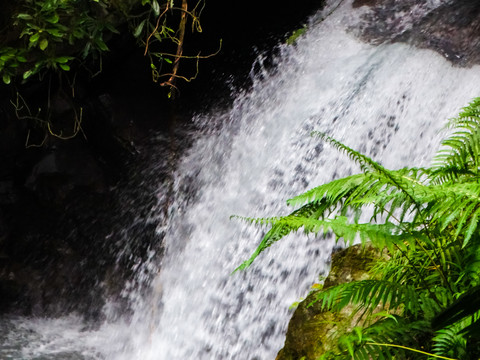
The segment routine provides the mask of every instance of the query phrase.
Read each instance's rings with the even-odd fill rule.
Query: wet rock
[[[413,0],[399,1],[392,0],[376,1],[357,0],[353,2],[354,7],[364,6],[368,8],[362,19],[359,33],[360,37],[369,42],[376,44],[398,42],[405,42],[423,48],[431,49],[438,52],[454,64],[461,66],[469,66],[480,63],[480,3],[474,0],[452,1],[441,2],[437,1],[417,1]]]
[[[284,346],[278,354],[276,360],[314,360],[320,357],[329,347],[328,337],[339,328],[349,327],[351,320],[349,307],[345,308],[339,313],[323,311],[318,303],[310,305],[315,298],[316,291],[313,291],[299,304],[290,321],[287,332]],[[324,288],[328,288],[342,283],[367,279],[369,268],[374,260],[383,255],[377,250],[370,246],[356,245],[336,252],[332,256],[331,270],[324,283]]]

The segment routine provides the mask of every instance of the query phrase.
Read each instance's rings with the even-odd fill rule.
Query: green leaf
[[[34,18],[29,14],[23,13],[21,13],[17,15],[17,18],[24,20],[30,20]]]
[[[3,74],[3,82],[6,84],[10,84],[11,80],[10,75],[6,74]]]
[[[372,314],[372,318],[380,317],[389,318],[393,320],[398,323],[398,321],[395,316],[386,311],[379,311],[379,312]]]
[[[73,57],[63,56],[61,57],[57,57],[55,60],[57,63],[64,64],[68,62],[68,61],[73,59]]]
[[[34,43],[38,42],[39,38],[40,38],[40,34],[38,32],[30,36],[29,41],[29,42],[33,44]]]
[[[62,32],[59,29],[55,28],[49,28],[45,30],[45,31],[51,35],[58,38],[61,38],[66,34]]]
[[[23,78],[24,79],[26,79],[30,77],[34,72],[33,70],[29,70],[25,72],[24,71]]]
[[[68,71],[70,70],[70,66],[66,64],[59,64],[60,68],[64,70],[64,71]]]
[[[79,29],[75,29],[73,32],[73,36],[78,39],[83,39],[85,36],[85,32],[83,30]]]
[[[151,5],[154,12],[157,17],[160,13],[160,7],[157,1],[158,0],[153,0]]]
[[[471,220],[466,232],[462,247],[463,248],[467,245],[469,241],[477,227],[478,218],[480,214],[480,208],[474,212],[474,213]]]
[[[39,46],[42,51],[44,51],[48,46],[48,40],[46,39],[42,39],[40,42]]]
[[[59,19],[59,17],[57,13],[54,13],[51,17],[47,18],[46,21],[52,24],[54,24],[58,23]]]
[[[166,58],[162,59],[169,64],[172,64],[172,61],[170,59]]]
[[[0,56],[0,60],[4,62],[6,62],[12,58],[12,56],[13,55],[10,54],[6,55]]]
[[[165,39],[165,35],[164,37],[163,33],[157,32],[155,32],[154,35],[155,38],[161,42],[162,41]]]
[[[166,26],[162,26],[162,33],[168,32],[173,33],[175,32],[175,30],[171,28]]]
[[[85,58],[87,57],[90,52],[92,44],[90,43],[92,42],[88,42],[85,46],[82,52],[82,57]]]
[[[104,51],[108,51],[109,49],[108,47],[103,40],[104,39],[98,38],[96,38],[95,41],[95,43],[100,50]]]
[[[358,337],[358,341],[359,343],[362,342],[362,328],[357,326],[355,327],[353,328],[355,329],[353,329],[355,333]]]
[[[120,30],[119,32],[111,23],[106,23],[105,26],[107,29],[113,33],[118,34],[120,34]]]
[[[306,33],[307,29],[306,27],[302,27],[304,28],[298,29],[293,31],[292,35],[286,40],[287,45],[291,45],[295,44],[295,43],[299,37]]]
[[[141,22],[140,23],[135,29],[134,34],[133,32],[134,37],[138,38],[141,34],[144,26],[146,22],[146,19]]]

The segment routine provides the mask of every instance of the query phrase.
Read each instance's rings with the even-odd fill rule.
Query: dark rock
[[[438,52],[454,64],[461,66],[469,66],[480,63],[480,3],[474,0],[446,1],[441,3],[423,0],[424,1],[408,0],[399,2],[394,0],[380,1],[374,1],[356,0],[353,7],[368,6],[369,10],[363,17],[363,21],[361,25],[360,35],[364,40],[376,44],[388,42],[405,42],[423,48],[431,49]]]
[[[354,0],[352,4],[353,8],[357,8],[363,6],[372,6],[376,5],[377,2],[378,4],[378,0]]]

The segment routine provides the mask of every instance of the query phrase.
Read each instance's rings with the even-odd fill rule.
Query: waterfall
[[[391,168],[427,165],[438,146],[442,126],[474,97],[479,95],[480,68],[455,68],[439,54],[401,44],[367,45],[345,30],[354,26],[362,9],[353,11],[347,0],[331,14],[329,8],[311,18],[309,29],[294,46],[280,45],[274,68],[265,69],[261,55],[252,68],[253,86],[247,91],[239,91],[231,107],[197,115],[194,120],[200,130],[194,134],[196,141],[183,156],[176,170],[173,186],[175,196],[168,209],[168,221],[157,230],[165,234],[165,254],[162,259],[152,253],[149,262],[142,265],[138,281],[146,281],[151,288],[147,295],[126,287],[125,293],[133,303],[130,316],[112,318],[96,329],[85,328],[75,316],[59,319],[13,319],[4,331],[9,347],[0,347],[0,354],[9,354],[14,359],[68,358],[73,359],[143,360],[230,359],[273,359],[282,346],[293,303],[306,295],[321,274],[326,274],[334,240],[296,235],[289,236],[262,254],[247,271],[231,274],[234,269],[254,251],[263,231],[229,217],[235,215],[266,217],[287,212],[285,200],[316,185],[359,171],[349,159],[309,134],[313,130],[323,131]],[[165,187],[159,183],[158,196],[162,196]],[[22,329],[28,329],[28,335],[18,335]]]

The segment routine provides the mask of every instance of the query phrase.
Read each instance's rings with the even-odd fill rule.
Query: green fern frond
[[[366,172],[374,170],[382,172],[384,169],[381,165],[373,160],[367,156],[360,153],[361,152],[356,151],[335,139],[331,137],[325,133],[318,131],[311,132],[311,136],[315,136],[329,143],[340,151],[345,153],[348,157],[358,164],[363,172]]]
[[[281,218],[279,217],[262,218],[258,218],[246,217],[237,215],[234,215],[230,216],[230,219],[238,219],[247,223],[257,226],[262,226],[271,225],[278,221]]]
[[[335,180],[312,189],[291,199],[287,200],[287,204],[290,206],[300,206],[313,201],[320,201],[326,198],[330,204],[334,205],[349,195],[362,184],[370,180],[370,175],[362,173]]]
[[[320,234],[325,235],[332,233],[336,236],[337,240],[342,239],[346,243],[351,245],[358,239],[363,243],[370,242],[377,248],[382,249],[385,247],[392,251],[399,249],[407,250],[407,246],[414,247],[419,238],[425,237],[422,233],[413,231],[405,232],[397,225],[390,222],[386,222],[382,224],[362,223],[350,223],[348,218],[344,216],[339,216],[329,219],[320,219],[298,216],[296,212],[291,213],[293,214],[280,218],[258,219],[258,224],[271,223],[272,227],[265,235],[255,251],[250,258],[239,266],[235,271],[242,270],[250,266],[257,256],[264,251],[274,243],[292,232],[296,232],[302,228],[304,233],[317,235]],[[248,222],[256,223],[256,219],[246,218]]]
[[[321,358],[327,360],[333,359],[337,360],[342,359],[346,360],[397,359],[413,359],[415,354],[419,352],[426,354],[426,352],[417,350],[419,338],[429,334],[430,330],[428,324],[424,321],[415,321],[411,322],[398,316],[394,316],[381,320],[365,328],[355,328],[350,332],[340,335],[336,341],[336,347],[323,354]]]
[[[443,231],[446,227],[451,225],[456,227],[454,241],[460,233],[464,233],[463,247],[467,245],[477,228],[480,214],[480,187],[475,183],[455,183],[447,186],[441,185],[431,186],[425,189],[422,195],[417,194],[417,200],[425,206],[423,213],[424,217],[433,223],[441,223],[440,231]]]
[[[286,223],[280,218],[279,220],[273,223],[272,227],[265,235],[260,243],[257,248],[248,260],[245,261],[233,271],[233,273],[248,268],[253,262],[260,254],[274,243],[287,235],[291,232],[298,230],[299,229],[291,225]]]
[[[441,148],[434,158],[432,167],[434,171],[431,175],[432,182],[437,183],[456,180],[462,175],[475,176],[479,175],[480,159],[480,98],[475,98],[468,106],[463,108],[458,117],[454,118],[449,121],[448,127],[455,129],[454,133],[441,143]]]
[[[430,181],[434,184],[440,184],[448,182],[452,182],[462,177],[470,177],[476,175],[465,167],[461,167],[455,164],[447,165],[435,168],[430,174]],[[463,162],[462,160],[458,162]]]
[[[378,249],[387,249],[389,258],[377,261],[372,279],[334,286],[316,293],[316,301],[319,308],[338,310],[350,305],[362,312],[356,313],[365,328],[358,328],[336,339],[337,347],[321,357],[327,359],[414,359],[428,356],[449,359],[455,358],[468,359],[467,348],[480,356],[480,230],[480,97],[462,110],[458,117],[450,120],[449,127],[454,131],[442,142],[430,168],[409,168],[390,170],[371,159],[321,132],[312,133],[344,153],[361,167],[362,173],[335,180],[312,189],[287,201],[295,209],[287,216],[268,218],[239,218],[252,224],[270,227],[255,251],[237,270],[246,268],[260,254],[274,243],[290,233],[300,231],[317,236],[332,234],[349,244],[369,241]],[[374,313],[383,308],[390,318],[378,320]],[[420,339],[425,341],[425,349],[415,349]],[[462,330],[455,329],[460,323],[469,321],[470,325],[461,324]],[[361,223],[366,215],[371,218]],[[439,330],[434,335],[432,326]]]
[[[318,206],[317,215],[327,216],[334,210],[338,213],[344,215],[351,211],[357,211],[366,206],[373,205],[373,221],[380,215],[386,215],[388,220],[399,208],[398,221],[402,222],[406,215],[416,211],[418,201],[415,197],[417,193],[425,198],[425,186],[422,182],[423,169],[403,169],[394,171],[371,172],[363,174],[354,175],[319,186],[287,201],[289,205],[299,206],[305,204]]]
[[[460,334],[460,330],[465,327],[457,325],[438,330],[432,340],[433,344],[432,349],[434,353],[439,355],[446,356],[454,356],[460,359],[467,359],[467,353],[466,349],[467,343],[467,339]]]
[[[401,308],[405,311],[413,315],[417,315],[421,309],[421,303],[415,287],[404,284],[382,280],[364,280],[341,284],[318,292],[315,298],[308,306],[312,306],[315,302],[319,304],[323,310],[330,310],[339,311],[349,305],[358,305],[367,310],[367,314],[379,309],[379,307],[391,310],[395,310]]]

